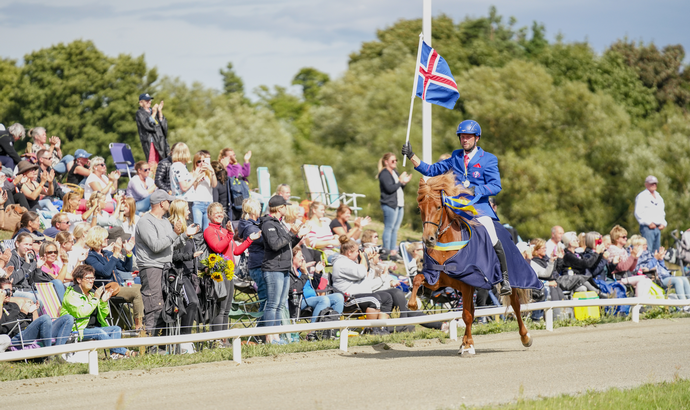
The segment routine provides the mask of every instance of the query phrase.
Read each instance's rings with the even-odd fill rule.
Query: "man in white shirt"
[[[551,259],[555,259],[557,255],[558,251],[558,245],[560,244],[562,237],[564,233],[564,229],[560,226],[557,225],[551,228],[551,238],[547,241],[545,246],[546,250],[546,255]]]
[[[640,225],[640,233],[647,241],[649,251],[653,253],[660,247],[660,231],[664,229],[667,225],[665,218],[665,205],[663,199],[660,194],[656,192],[658,181],[656,177],[650,175],[645,180],[645,185],[646,189],[637,195],[635,202],[635,208],[634,215]]]

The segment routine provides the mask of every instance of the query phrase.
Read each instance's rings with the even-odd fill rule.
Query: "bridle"
[[[438,196],[436,195],[426,194],[424,198],[429,198],[433,200],[440,200],[440,204],[441,210],[438,223],[431,221],[423,221],[423,227],[425,223],[426,224],[430,224],[436,226],[436,237],[437,239],[447,231],[451,226],[454,220],[450,220],[448,224],[442,230],[441,226],[443,225],[443,216],[446,211],[445,207],[443,205],[443,197],[446,192],[442,191]]]

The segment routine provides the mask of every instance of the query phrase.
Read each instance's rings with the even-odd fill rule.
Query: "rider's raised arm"
[[[450,158],[443,160],[433,164],[428,164],[422,161],[414,168],[424,176],[436,176],[444,174],[449,170],[454,169],[453,162],[456,155],[452,155]]]

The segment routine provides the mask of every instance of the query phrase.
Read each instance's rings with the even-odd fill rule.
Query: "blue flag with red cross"
[[[420,59],[418,67],[418,77],[416,93],[417,96],[430,103],[442,106],[449,109],[453,109],[459,96],[457,85],[446,61],[431,47],[423,41]]]

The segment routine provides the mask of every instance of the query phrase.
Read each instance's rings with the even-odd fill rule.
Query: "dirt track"
[[[86,408],[112,409],[124,393],[125,408],[170,409],[244,408],[365,409],[428,409],[507,402],[522,397],[529,398],[613,387],[632,387],[647,382],[671,381],[675,375],[690,379],[690,319],[676,320],[650,320],[634,324],[629,322],[585,328],[558,328],[555,332],[533,331],[534,345],[529,349],[522,348],[516,332],[474,337],[478,355],[467,358],[457,356],[458,342],[442,344],[437,341],[416,341],[412,348],[399,345],[350,348],[350,352],[331,351],[289,354],[267,358],[250,358],[241,365],[225,362],[143,371],[109,372],[97,377],[85,375],[0,383],[1,408],[71,409]]]

